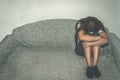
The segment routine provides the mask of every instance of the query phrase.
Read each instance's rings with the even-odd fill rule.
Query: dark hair
[[[90,32],[91,31],[96,33],[97,32],[99,31],[97,30],[104,30],[102,31],[106,32],[104,26],[102,22],[95,17],[87,16],[89,17],[83,18],[77,21],[75,28],[76,31],[78,32],[83,29],[85,32]]]

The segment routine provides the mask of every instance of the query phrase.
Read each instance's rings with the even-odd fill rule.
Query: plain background
[[[119,24],[120,26],[120,16],[119,18],[120,10],[119,11],[120,4],[120,0],[0,0],[0,42],[7,34],[11,34],[13,29],[23,25],[26,24],[37,21],[41,20],[52,19],[64,18],[65,19],[78,19],[83,18],[89,16],[94,16],[101,20],[106,27],[108,27],[110,32],[114,32],[120,39]]]

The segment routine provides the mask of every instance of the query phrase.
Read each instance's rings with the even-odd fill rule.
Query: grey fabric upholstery
[[[40,46],[49,47],[72,47],[73,49],[74,45],[74,40],[75,20],[54,20],[48,21],[50,20],[43,20],[45,21],[41,21],[25,25],[14,30],[13,33],[13,37],[14,35],[16,39],[22,44],[26,46],[31,46],[32,44],[32,47]],[[73,44],[70,44],[71,43]]]
[[[120,70],[120,40],[114,33],[110,33],[110,38],[109,36],[110,40],[110,42],[111,52],[114,54],[112,54],[115,59],[116,62],[118,67],[119,67]]]
[[[5,37],[0,44],[0,71],[1,73],[4,69],[3,70],[5,63],[6,65],[7,60],[9,56],[15,49],[18,45],[17,41],[15,39],[12,35],[6,35]]]
[[[77,21],[78,20],[70,19],[51,19],[47,20],[44,20],[27,24],[14,29],[12,34],[6,36],[2,41],[0,45],[0,80],[89,80],[85,75],[86,63],[85,58],[79,56],[74,52],[75,42],[74,38],[75,32],[75,25]],[[116,44],[115,42],[111,41],[112,43],[109,45],[105,46],[100,49],[100,58],[99,63],[98,65],[102,74],[102,77],[94,80],[118,80],[120,77],[119,69],[117,66],[116,62],[119,63],[119,57],[115,57],[112,55],[114,51],[117,55],[118,53],[119,55],[120,51],[115,52],[112,47],[115,46],[116,50],[118,49]],[[106,26],[107,35],[111,40],[111,36],[107,28]],[[119,39],[118,42],[116,43],[119,43]]]

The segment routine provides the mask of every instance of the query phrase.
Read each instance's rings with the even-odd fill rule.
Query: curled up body
[[[99,54],[100,48],[101,46],[106,44],[108,43],[108,39],[104,26],[100,20],[99,20],[95,17],[86,17],[88,18],[83,18],[78,21],[77,24],[76,28],[77,34],[79,39],[82,44],[83,49],[84,51],[84,55],[87,63],[86,76],[89,78],[93,78],[95,76],[97,78],[99,78],[101,76],[101,72],[99,70],[97,66],[99,59]],[[93,61],[91,57],[91,56],[93,55]]]

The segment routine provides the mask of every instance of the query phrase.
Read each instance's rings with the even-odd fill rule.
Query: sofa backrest
[[[16,39],[22,44],[26,46],[30,46],[39,47],[37,46],[41,47],[39,46],[44,47],[74,47],[74,39],[75,25],[77,20],[69,19],[47,19],[49,20],[44,20],[40,21],[27,24],[19,27],[13,30],[13,34]]]
[[[39,47],[70,47],[74,48],[75,44],[75,25],[77,21],[78,20],[70,19],[49,19],[47,20],[43,20],[36,22],[30,23],[19,27],[13,30],[13,35],[16,39],[17,40],[22,44],[26,46]]]

